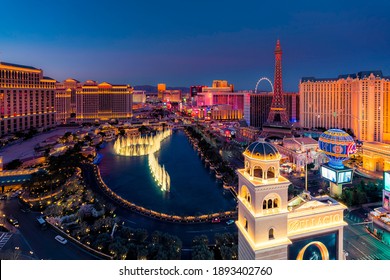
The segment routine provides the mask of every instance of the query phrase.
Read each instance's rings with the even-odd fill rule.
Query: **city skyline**
[[[273,51],[276,40],[280,38],[283,51],[283,86],[285,91],[298,91],[299,80],[306,76],[325,78],[362,71],[382,70],[384,76],[390,73],[389,59],[390,36],[387,31],[390,21],[387,11],[390,4],[383,1],[372,3],[357,0],[352,3],[329,1],[324,4],[301,1],[294,8],[284,2],[262,4],[250,0],[245,6],[232,1],[184,3],[179,1],[138,3],[114,3],[107,5],[101,1],[77,3],[61,2],[55,4],[44,1],[38,4],[24,1],[16,3],[4,3],[6,13],[0,20],[4,27],[0,32],[0,61],[28,65],[43,69],[48,76],[60,81],[70,77],[83,81],[90,79],[115,83],[137,85],[165,83],[169,86],[189,86],[197,84],[211,85],[213,79],[224,79],[235,85],[236,90],[252,90],[259,78],[265,76],[273,79]],[[270,90],[266,84],[260,88]]]

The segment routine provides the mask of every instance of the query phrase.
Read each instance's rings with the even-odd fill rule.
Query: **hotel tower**
[[[300,118],[301,126],[310,128],[315,127],[321,127],[326,129],[335,128],[346,129],[351,128],[359,141],[373,141],[390,143],[390,77],[384,77],[381,71],[364,71],[356,74],[340,75],[336,78],[326,79],[320,79],[312,77],[306,77],[301,79],[299,87],[300,97]]]
[[[0,137],[10,133],[29,130],[31,128],[40,128],[45,129],[55,126],[55,112],[54,105],[56,80],[43,76],[43,71],[34,67],[0,62]]]
[[[130,119],[132,116],[132,100],[133,88],[128,85],[115,85],[105,82],[99,84],[94,81],[89,80],[84,83],[82,87],[77,89],[76,94],[76,120],[80,122],[107,121],[113,119]]]
[[[74,79],[69,78],[61,82],[56,83],[55,105],[56,113],[56,120],[57,124],[66,123],[67,119],[69,119],[73,114],[76,115],[76,91],[82,87],[82,84],[78,81]]]

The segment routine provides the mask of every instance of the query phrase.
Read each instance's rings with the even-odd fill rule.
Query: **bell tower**
[[[249,145],[247,149],[243,153],[245,160],[244,168],[237,170],[239,180],[238,201],[238,220],[236,223],[239,230],[238,239],[238,251],[239,259],[248,260],[260,260],[287,259],[287,246],[292,243],[288,237],[288,211],[287,207],[288,199],[288,188],[290,181],[280,175],[280,166],[279,161],[281,156],[276,148],[263,140],[259,140]]]

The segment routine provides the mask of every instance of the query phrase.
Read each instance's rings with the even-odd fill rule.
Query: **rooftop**
[[[313,145],[313,144],[317,145],[318,143],[319,142],[310,137],[296,137],[298,138],[293,137],[291,138],[285,138],[283,139],[283,143],[295,143],[301,145],[301,144],[306,145]]]
[[[288,202],[288,206],[290,211],[299,211],[312,210],[316,208],[328,207],[332,205],[341,205],[338,201],[333,198],[326,195],[324,196],[313,197],[309,195],[311,194],[302,193],[302,194],[295,197]]]
[[[263,160],[273,160],[280,159],[280,155],[278,151],[273,145],[269,143],[264,141],[264,139],[259,139],[259,140],[252,143],[248,146],[244,152],[244,154],[253,158],[257,158]]]
[[[340,75],[336,78],[324,78],[306,77],[302,77],[301,82],[305,82],[328,81],[336,81],[341,79],[345,79],[349,78],[354,79],[358,78],[359,79],[363,79],[368,77],[372,74],[376,77],[382,78],[389,79],[390,77],[386,76],[383,76],[382,71],[380,70],[372,70],[370,71],[361,71],[357,73],[347,74],[342,74]]]
[[[56,81],[56,80],[52,78],[47,76],[43,76],[43,79],[47,80],[51,80]]]
[[[13,67],[24,68],[34,70],[40,70],[40,69],[30,66],[23,65],[10,63],[4,62],[0,62],[0,65],[8,66]]]

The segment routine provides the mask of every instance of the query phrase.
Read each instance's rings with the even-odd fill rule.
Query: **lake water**
[[[209,170],[192,147],[183,131],[179,130],[163,141],[161,147],[160,151],[155,154],[160,165],[164,165],[171,178],[171,186],[169,194],[162,192],[153,179],[148,166],[148,156],[129,157],[117,155],[113,152],[113,142],[110,143],[102,150],[98,152],[104,156],[99,166],[101,171],[102,178],[111,189],[123,198],[140,206],[150,209],[168,214],[185,215],[193,215],[206,214],[223,211],[235,210],[236,206],[236,202],[230,192],[224,190],[221,182],[216,179],[214,173]]]

